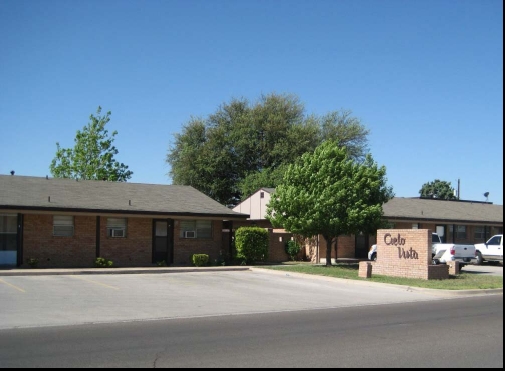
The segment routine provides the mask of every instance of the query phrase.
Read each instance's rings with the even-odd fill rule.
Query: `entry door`
[[[17,265],[18,261],[17,226],[17,215],[0,215],[0,266],[13,266]]]
[[[165,219],[163,220],[153,220],[153,263],[165,262],[167,264],[173,264],[173,220],[169,219]]]
[[[355,257],[359,259],[367,258],[369,249],[370,246],[368,246],[369,242],[369,236],[364,234],[360,234],[355,236]]]

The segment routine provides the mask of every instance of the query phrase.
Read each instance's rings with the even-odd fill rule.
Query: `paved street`
[[[486,295],[445,300],[423,301],[379,305],[345,306],[327,309],[185,318],[151,321],[106,323],[91,325],[13,329],[0,330],[0,367],[53,368],[149,368],[273,368],[466,368],[503,368],[503,295]],[[328,300],[336,291],[329,292]]]

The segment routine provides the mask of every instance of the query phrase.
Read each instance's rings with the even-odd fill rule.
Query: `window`
[[[465,239],[467,238],[466,227],[467,226],[461,225],[457,225],[456,228],[456,238],[461,239]]]
[[[1,255],[3,251],[17,251],[17,215],[0,215],[0,255]],[[2,265],[2,260],[0,256],[0,263]]]
[[[486,230],[487,228],[483,226],[476,226],[474,229],[474,238],[480,240],[484,240],[486,237]],[[487,235],[489,236],[489,232]]]
[[[413,223],[412,225],[412,229],[419,229],[419,223]]]
[[[74,233],[74,216],[62,216],[54,215],[53,218],[53,236],[71,237]]]
[[[180,222],[180,238],[212,238],[212,221],[208,220],[185,220]]]
[[[107,236],[110,237],[117,237],[121,238],[122,237],[126,237],[126,233],[127,219],[125,218],[107,218]]]

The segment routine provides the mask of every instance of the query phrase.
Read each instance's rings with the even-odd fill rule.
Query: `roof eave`
[[[142,215],[149,216],[163,216],[186,217],[202,217],[219,218],[225,220],[246,220],[251,215],[245,214],[241,214],[211,213],[172,212],[153,211],[137,210],[126,210],[104,209],[80,208],[50,207],[17,206],[11,205],[0,205],[0,209],[9,210],[35,211],[52,212],[66,212],[85,213],[108,214]]]

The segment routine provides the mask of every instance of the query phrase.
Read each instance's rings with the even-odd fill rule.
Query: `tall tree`
[[[114,157],[119,152],[113,144],[114,138],[119,132],[114,131],[109,135],[108,131],[105,127],[110,120],[110,111],[101,116],[101,107],[99,106],[95,115],[90,115],[89,122],[82,130],[78,130],[74,141],[76,145],[72,148],[61,148],[57,141],[57,151],[55,156],[50,165],[50,170],[52,175],[57,178],[87,179],[115,181],[126,181],[131,178],[133,172],[128,170],[128,166],[115,160]]]
[[[291,232],[307,237],[322,235],[327,244],[326,265],[331,265],[331,250],[334,243],[336,253],[338,236],[363,232],[369,233],[382,226],[382,205],[394,196],[392,188],[386,185],[386,170],[384,166],[379,167],[368,153],[363,162],[358,163],[350,157],[345,147],[340,146],[337,141],[325,141],[311,153],[304,154],[295,164],[289,166],[269,203],[267,210],[267,217],[275,227],[281,227]]]
[[[260,187],[275,187],[282,176],[286,166],[292,163],[304,153],[311,152],[324,140],[337,139],[348,148],[350,157],[361,162],[368,151],[367,144],[368,130],[348,111],[332,112],[320,117],[313,115],[307,116],[303,105],[294,94],[270,94],[262,96],[257,102],[252,104],[247,99],[234,99],[220,106],[216,112],[205,118],[192,118],[184,125],[181,133],[175,134],[175,139],[168,152],[166,160],[171,169],[169,174],[174,184],[191,185],[221,203],[228,205],[235,205]]]
[[[458,198],[455,195],[455,190],[452,186],[450,182],[444,181],[436,179],[434,181],[423,184],[419,192],[421,198],[428,198],[448,200],[453,200]]]

